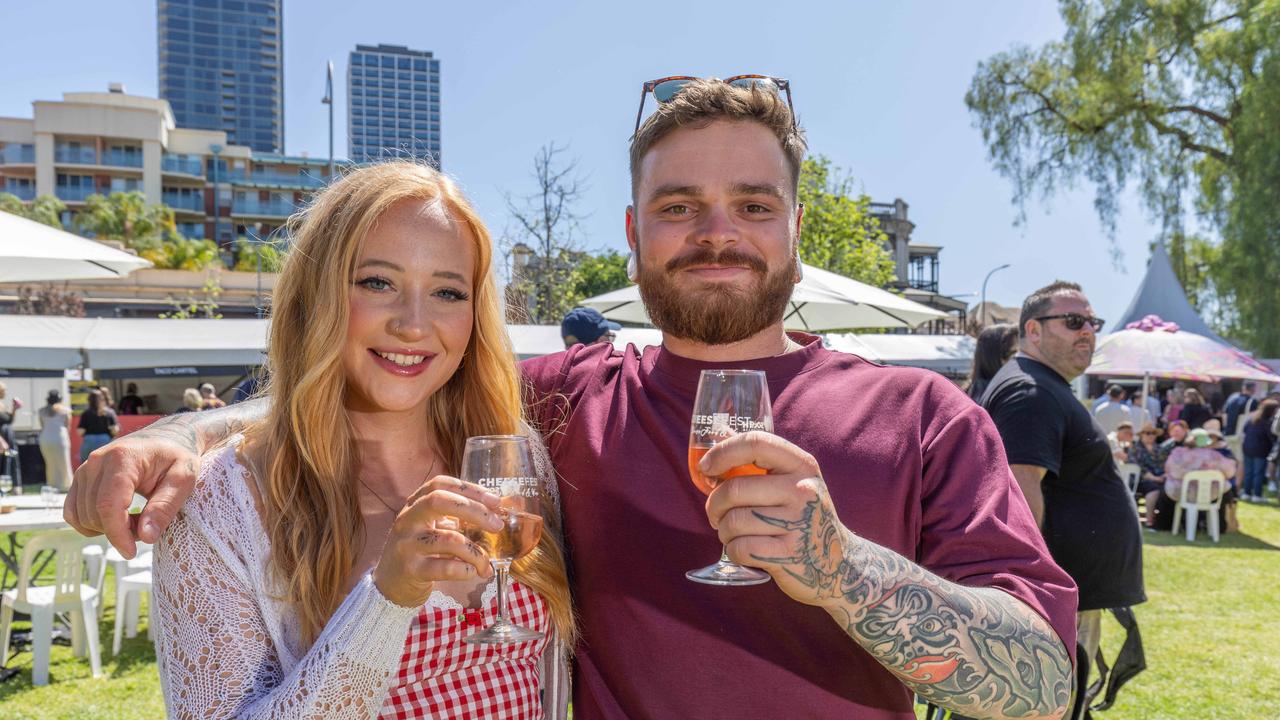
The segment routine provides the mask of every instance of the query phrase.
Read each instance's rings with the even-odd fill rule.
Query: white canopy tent
[[[135,270],[152,266],[149,261],[68,232],[8,213],[0,211],[0,282],[9,283],[116,277],[127,275]]]
[[[907,366],[929,369],[953,377],[959,377],[969,374],[976,347],[976,339],[967,335],[922,335],[833,333],[825,335],[828,346],[835,350],[852,353],[881,364]]]
[[[913,328],[923,323],[948,317],[946,313],[899,296],[892,293],[813,266],[803,265],[803,279],[795,286],[785,317],[786,329],[819,332],[827,330],[862,328]],[[598,310],[607,318],[615,321],[650,324],[638,287],[631,286],[583,300],[580,305]]]

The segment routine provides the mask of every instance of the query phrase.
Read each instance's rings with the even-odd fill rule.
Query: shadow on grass
[[[1185,537],[1185,531],[1180,530],[1177,536],[1166,530],[1153,533],[1144,533],[1145,544],[1160,547],[1185,547],[1208,550],[1225,549],[1234,549],[1280,551],[1279,547],[1259,538],[1241,532],[1220,534],[1220,542],[1215,543],[1206,531],[1197,532],[1195,541],[1188,542]]]

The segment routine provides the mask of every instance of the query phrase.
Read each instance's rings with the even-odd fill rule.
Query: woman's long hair
[[[1280,408],[1280,403],[1273,399],[1268,399],[1263,401],[1255,411],[1251,415],[1250,421],[1254,424],[1265,424],[1269,427],[1271,422]]]
[[[982,330],[978,337],[967,390],[970,397],[976,401],[980,399],[990,381],[1000,369],[1017,351],[1018,329],[1014,324],[1003,323],[990,326]]]
[[[268,356],[270,412],[253,430],[268,461],[263,496],[264,523],[271,545],[270,567],[297,613],[302,641],[312,643],[343,599],[343,588],[356,560],[365,531],[353,484],[358,467],[353,431],[345,411],[346,381],[341,355],[346,339],[350,290],[362,242],[380,216],[399,200],[418,199],[440,205],[451,221],[465,227],[475,247],[472,333],[459,369],[429,400],[428,416],[444,472],[457,474],[466,440],[470,436],[527,433],[515,362],[491,269],[492,249],[489,231],[453,182],[435,170],[415,162],[399,161],[373,165],[351,172],[320,193],[307,209],[289,220],[293,244],[274,292]],[[563,553],[558,543],[558,515],[543,492],[548,528],[534,551],[514,564],[514,576],[546,599],[554,625],[566,644],[573,642],[575,631]]]
[[[100,417],[105,415],[105,402],[103,394],[99,389],[93,389],[88,392],[88,406],[85,412]]]

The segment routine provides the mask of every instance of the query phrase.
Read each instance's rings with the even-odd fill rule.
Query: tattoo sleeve
[[[1008,593],[992,588],[971,588],[942,579],[896,553],[857,536],[840,523],[828,505],[816,500],[809,503],[798,520],[779,519],[754,511],[763,522],[795,532],[800,538],[791,557],[754,557],[761,562],[777,564],[798,583],[815,591],[826,609],[849,636],[920,696],[938,705],[975,718],[1055,717],[1068,705],[1072,686],[1072,662],[1063,643],[1045,619]]]
[[[183,450],[198,456],[227,437],[243,429],[250,423],[263,417],[268,409],[268,399],[256,399],[212,410],[177,414],[163,418],[131,434],[130,438],[173,445]]]

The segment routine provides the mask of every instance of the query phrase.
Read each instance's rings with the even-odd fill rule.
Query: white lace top
[[[152,615],[161,683],[169,716],[183,718],[303,719],[350,720],[378,717],[396,680],[405,681],[406,637],[411,645],[426,637],[422,627],[434,617],[433,632],[437,632],[442,618],[455,618],[459,626],[491,621],[491,611],[470,619],[454,599],[436,591],[422,608],[404,608],[383,597],[367,574],[360,580],[309,648],[302,648],[287,604],[280,602],[267,566],[269,542],[261,524],[250,488],[251,477],[235,458],[241,438],[236,435],[225,447],[205,456],[193,494],[155,547]],[[507,686],[523,686],[525,705],[536,704],[539,673],[547,695],[541,699],[553,717],[562,717],[567,698],[567,676],[559,644],[542,640],[498,650],[524,662],[508,672]],[[525,622],[549,623],[542,599],[516,583],[508,604],[531,609]],[[492,581],[484,593],[482,608],[489,609],[496,588]],[[542,707],[530,708],[521,716],[542,717]],[[471,654],[472,661],[483,665],[492,659]]]

